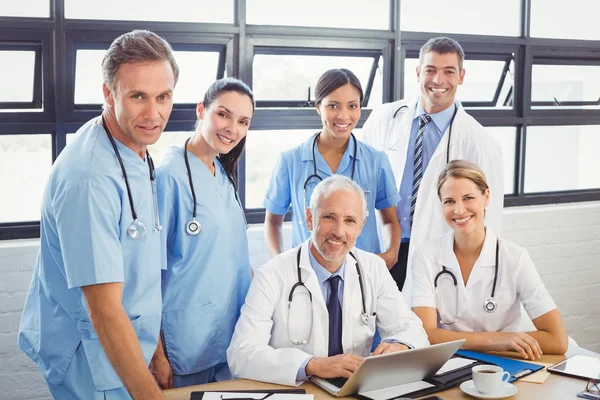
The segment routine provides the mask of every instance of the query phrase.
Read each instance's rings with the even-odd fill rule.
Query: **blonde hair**
[[[483,195],[489,187],[486,177],[482,170],[474,163],[464,160],[451,160],[439,175],[437,189],[438,197],[441,197],[440,193],[442,185],[451,177],[458,179],[463,178],[471,181],[480,189]]]

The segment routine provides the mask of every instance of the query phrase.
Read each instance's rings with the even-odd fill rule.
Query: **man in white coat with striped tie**
[[[402,231],[402,240],[397,263],[389,270],[410,306],[411,284],[411,263],[412,255],[418,245],[432,238],[439,237],[449,229],[443,217],[437,195],[437,180],[441,171],[451,159],[464,159],[476,163],[484,172],[489,181],[492,197],[486,213],[486,224],[496,232],[501,231],[503,200],[503,160],[500,146],[482,126],[466,112],[455,96],[458,86],[462,84],[465,77],[464,60],[464,51],[455,40],[445,37],[436,37],[428,41],[421,49],[416,74],[421,93],[417,99],[398,101],[386,104],[373,111],[363,127],[363,141],[375,148],[386,152],[390,160],[401,198],[396,208]]]

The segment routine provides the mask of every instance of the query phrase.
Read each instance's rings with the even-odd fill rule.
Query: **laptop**
[[[367,357],[363,361],[350,378],[337,378],[327,379],[313,376],[309,379],[315,384],[334,396],[340,397],[388,388],[421,381],[425,377],[435,374],[455,353],[463,345],[465,339],[433,345],[427,347],[407,350],[399,352]]]

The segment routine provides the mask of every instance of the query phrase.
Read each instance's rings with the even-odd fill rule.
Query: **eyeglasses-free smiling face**
[[[230,91],[222,94],[206,108],[200,102],[197,107],[197,116],[202,121],[200,130],[204,138],[211,148],[218,154],[227,154],[245,137],[248,131],[253,113],[252,101],[247,95],[239,93],[235,91]]]
[[[340,87],[322,99],[317,106],[317,110],[321,118],[323,126],[322,135],[330,135],[337,139],[348,140],[359,119],[361,114],[360,101],[360,93],[352,84],[347,84]]]
[[[444,217],[447,223],[454,231],[456,235],[466,235],[484,229],[484,223],[485,209],[488,205],[490,200],[490,192],[487,188],[483,194],[481,190],[474,182],[466,178],[457,178],[449,177],[440,189],[440,195]]]
[[[339,190],[324,196],[320,201],[316,215],[312,215],[310,208],[306,210],[307,225],[311,233],[311,244],[318,250],[318,255],[313,254],[319,263],[325,267],[332,264],[340,263],[354,246],[365,222],[362,213],[362,200],[358,193]]]
[[[459,68],[458,55],[455,53],[448,53],[442,54],[432,51],[427,53],[423,56],[423,60],[417,68],[417,78],[420,88],[420,97],[421,105],[427,113],[434,113],[442,111],[449,107],[453,104],[458,86],[462,84],[466,70]]]

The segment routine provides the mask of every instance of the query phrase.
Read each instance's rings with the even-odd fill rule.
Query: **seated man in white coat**
[[[426,334],[419,319],[408,307],[387,269],[384,261],[376,255],[353,247],[367,218],[367,202],[363,190],[349,178],[334,174],[318,184],[311,197],[310,208],[306,209],[306,221],[312,237],[298,247],[280,254],[256,271],[227,353],[228,362],[233,376],[286,385],[298,385],[312,375],[324,378],[349,377],[370,352],[376,327],[383,340],[372,354],[390,353],[429,345]]]

